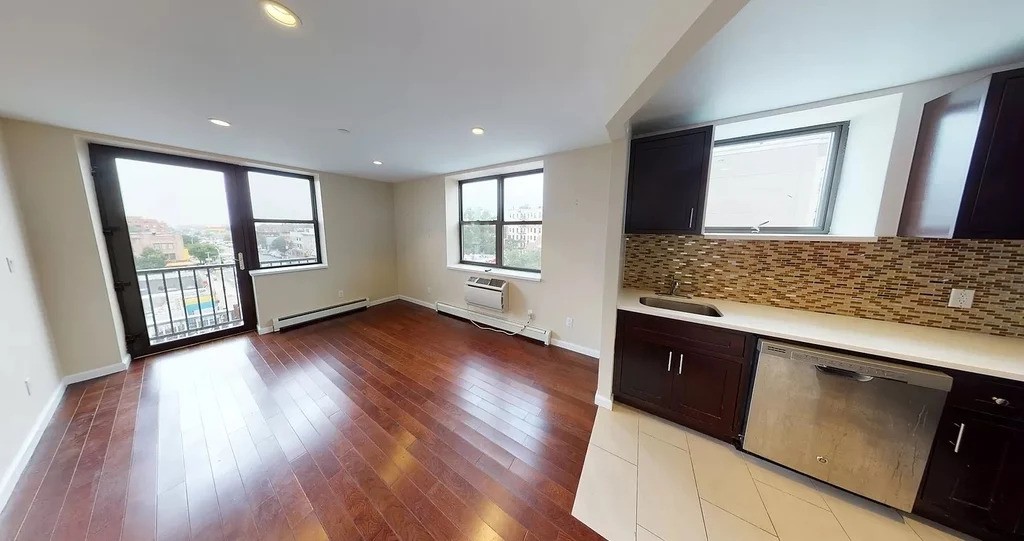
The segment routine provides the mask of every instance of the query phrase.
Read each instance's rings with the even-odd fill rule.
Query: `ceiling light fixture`
[[[231,125],[230,123],[224,120],[219,119],[215,118],[208,118],[209,122],[215,125],[223,127],[230,127]]]
[[[479,127],[475,127],[471,129],[471,132],[475,135],[482,135],[486,132],[483,128]]]
[[[291,10],[278,2],[271,0],[263,0],[261,3],[262,9],[267,16],[275,22],[285,27],[294,28],[299,26],[301,22],[297,15]]]
[[[379,165],[377,166],[383,165],[383,162],[379,160],[375,160],[372,163],[375,165]]]

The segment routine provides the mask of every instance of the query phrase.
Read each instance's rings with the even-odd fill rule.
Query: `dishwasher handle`
[[[815,368],[822,373],[860,382],[867,382],[873,380],[874,376],[863,374],[853,371],[825,365],[815,365]]]

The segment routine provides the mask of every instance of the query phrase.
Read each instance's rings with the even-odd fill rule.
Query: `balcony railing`
[[[151,345],[158,344],[242,325],[243,321],[235,264],[220,264],[144,270],[137,273]]]
[[[298,265],[305,265],[317,263],[317,259],[315,257],[311,258],[300,258],[292,259],[270,260],[261,260],[260,265],[261,270],[262,269]]]

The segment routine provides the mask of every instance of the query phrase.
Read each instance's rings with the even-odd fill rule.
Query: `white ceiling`
[[[363,0],[285,0],[304,22],[297,31],[270,24],[254,0],[50,0],[5,2],[0,20],[0,115],[302,168],[343,173],[384,180],[401,180],[477,167],[600,143],[608,139],[605,124],[619,105],[610,94],[630,57],[630,44],[643,35],[661,0],[598,1],[590,0]],[[208,124],[207,117],[224,118],[234,125],[225,129]],[[485,127],[485,137],[470,135],[473,126]]]
[[[634,134],[701,123],[864,92],[1017,61],[1024,58],[1024,0],[753,0],[700,50],[687,66],[633,117]]]

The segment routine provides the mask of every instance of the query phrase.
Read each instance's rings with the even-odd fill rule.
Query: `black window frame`
[[[252,267],[253,271],[272,269],[291,269],[319,265],[323,264],[323,260],[319,209],[317,203],[317,192],[316,177],[308,175],[254,167],[243,167],[244,176],[245,194],[249,199],[248,204],[249,214],[245,217],[248,228],[248,236],[251,243],[251,252],[255,257]],[[311,220],[256,218],[252,207],[249,179],[249,173],[260,173],[274,176],[300,179],[308,181],[310,194]],[[287,224],[307,224],[311,226],[314,232],[316,253],[315,261],[299,263],[276,265],[271,262],[264,263],[259,260],[259,248],[256,227],[258,223]]]
[[[818,204],[820,210],[817,222],[813,227],[774,227],[770,225],[755,227],[757,223],[746,226],[704,227],[704,233],[783,234],[829,234],[840,182],[840,174],[848,137],[850,122],[844,121],[738,137],[714,142],[711,154],[712,161],[714,157],[714,150],[720,147],[815,133],[832,133],[833,142],[826,171],[825,185]],[[709,167],[708,178],[709,191],[712,180]],[[706,216],[708,209],[704,210]]]
[[[540,274],[541,268],[534,269],[508,266],[503,265],[503,233],[505,225],[539,225],[543,227],[543,220],[515,221],[509,221],[505,220],[504,197],[504,181],[509,178],[539,174],[544,174],[544,168],[518,172],[494,175],[458,181],[458,187],[459,202],[458,207],[459,263],[468,265]],[[464,220],[463,205],[463,187],[467,184],[497,180],[497,210],[495,220]],[[495,242],[496,260],[495,264],[464,260],[463,225],[495,225]]]

